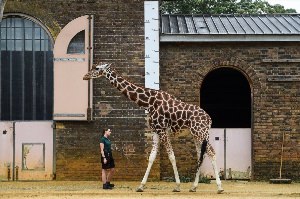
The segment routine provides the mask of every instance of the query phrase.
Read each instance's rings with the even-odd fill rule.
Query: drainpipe
[[[12,179],[14,182],[15,178],[15,122],[13,122],[13,161],[12,165],[13,163],[12,168]]]
[[[92,44],[91,39],[93,38],[91,34],[92,34],[93,17],[94,16],[90,15],[88,17],[89,22],[88,29],[88,62],[88,72],[91,68],[92,62],[92,56],[93,56],[91,52],[92,52]],[[88,83],[88,101],[87,116],[87,120],[92,120],[92,116],[91,99],[92,80],[89,80]]]
[[[226,174],[226,127],[224,130],[224,180],[226,180],[227,179]]]

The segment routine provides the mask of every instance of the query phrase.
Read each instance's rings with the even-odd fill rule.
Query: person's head
[[[112,131],[110,130],[112,129],[105,128],[104,130],[103,128],[102,136],[104,136],[109,137]]]

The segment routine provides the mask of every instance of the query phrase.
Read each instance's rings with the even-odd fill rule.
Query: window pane
[[[32,21],[28,20],[24,20],[25,27],[32,27],[33,25]]]
[[[1,40],[1,50],[4,50],[5,52],[6,48],[6,40]]]
[[[36,51],[40,51],[41,50],[40,47],[40,40],[34,40],[34,50]]]
[[[12,28],[8,28],[7,31],[7,39],[14,39],[14,30]]]
[[[45,51],[45,40],[41,40],[41,51]]]
[[[23,39],[23,28],[15,28],[15,39]]]
[[[32,51],[32,40],[25,40],[25,51]]]
[[[45,39],[45,31],[41,29],[41,39]]]
[[[15,50],[18,51],[22,51],[23,50],[23,46],[24,44],[23,40],[16,40],[15,43],[16,47],[15,45]]]
[[[25,39],[32,39],[32,28],[25,28]]]
[[[1,39],[6,39],[6,28],[1,28]]]
[[[1,27],[6,27],[7,23],[7,20],[3,19],[1,23]]]
[[[40,39],[41,35],[40,32],[40,28],[35,28],[35,33],[34,38],[36,39]]]
[[[14,50],[14,40],[7,40],[7,50],[11,50],[9,51]]]
[[[84,54],[85,52],[85,48],[84,50],[85,46],[84,44],[85,40],[85,32],[84,30],[80,32],[73,37],[69,44],[67,51],[68,54]]]
[[[17,27],[23,27],[22,20],[21,18],[13,18],[15,23],[14,26]]]

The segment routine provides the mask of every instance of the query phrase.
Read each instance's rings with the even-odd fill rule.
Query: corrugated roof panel
[[[265,33],[257,24],[252,17],[243,17],[246,22],[250,28],[254,31],[254,34],[261,34]]]
[[[210,32],[203,17],[201,16],[195,16],[194,18],[194,22],[197,33],[202,34],[209,34]]]
[[[275,25],[276,23],[276,27],[280,30],[280,32],[284,34],[288,34],[292,32],[289,28],[283,25],[283,24],[279,19],[280,16],[277,16],[273,17],[268,17],[268,19]],[[286,21],[285,24],[287,25]]]
[[[185,17],[183,16],[177,16],[178,25],[179,31],[179,33],[188,33],[187,26],[186,27]]]
[[[162,15],[161,20],[161,30],[163,34],[212,34],[219,35],[217,34],[233,35],[237,34],[239,35],[243,34],[248,35],[273,35],[285,35],[289,34],[300,35],[300,14],[276,14],[272,15],[268,14],[269,15]]]
[[[161,18],[162,23],[161,24],[161,29],[162,33],[170,33],[170,28],[169,23],[170,25],[169,20],[169,15],[163,15]]]
[[[242,34],[246,33],[244,29],[243,29],[241,25],[236,18],[237,17],[231,16],[229,16],[227,17],[233,27],[237,34]]]
[[[204,16],[204,18],[208,27],[208,28],[210,32],[210,34],[217,34],[219,33],[211,17],[209,16]]]
[[[193,19],[191,16],[185,16],[186,23],[188,32],[189,33],[193,34],[196,33],[196,30]]]
[[[213,19],[215,26],[216,24],[216,28],[218,29],[219,34],[226,34],[228,33],[221,20],[220,21],[220,17],[216,16],[212,16],[212,21]]]
[[[272,33],[277,34],[282,32],[284,30],[280,30],[279,27],[274,26],[273,22],[270,20],[269,19],[267,16],[263,15],[264,16],[260,16],[259,18],[268,28],[269,29],[270,29]],[[278,21],[277,24],[278,26]]]
[[[289,18],[293,19],[294,23],[295,21],[295,26],[298,27],[298,31],[300,31],[300,27],[299,29],[300,24],[300,20],[299,15],[297,16],[292,16]]]
[[[271,28],[266,24],[263,22],[260,16],[251,16],[251,17],[257,26],[261,29],[264,34],[272,34],[273,32]]]
[[[277,20],[288,30],[293,34],[293,33],[297,33],[299,31],[284,18],[286,17],[281,16],[277,16]]]
[[[237,16],[235,17],[237,21],[243,30],[244,30],[245,34],[255,34],[254,28],[253,30],[246,21],[244,17],[240,16]]]
[[[178,23],[177,20],[177,16],[175,15],[170,15],[170,19],[169,17],[170,23],[170,29],[171,33],[179,33]]]
[[[225,28],[229,34],[236,34],[237,32],[233,26],[231,22],[232,18],[230,18],[226,16],[222,16],[221,18],[220,16],[220,19]]]

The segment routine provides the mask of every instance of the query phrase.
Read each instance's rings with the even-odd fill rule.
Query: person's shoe
[[[115,185],[110,183],[111,182],[107,182],[106,184],[111,187],[113,188]]]
[[[107,184],[103,184],[103,189],[112,189],[112,187]]]

